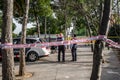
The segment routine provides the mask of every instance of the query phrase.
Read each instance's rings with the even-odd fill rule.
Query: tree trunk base
[[[15,76],[16,76],[16,80],[22,80],[23,79],[32,77],[34,74],[34,72],[29,72],[25,73],[25,75],[24,76],[20,76],[18,72],[17,72]]]

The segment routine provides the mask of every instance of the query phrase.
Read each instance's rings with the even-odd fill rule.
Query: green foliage
[[[28,21],[29,19],[28,23],[29,21],[34,22],[35,20],[35,16],[39,17],[40,16],[47,16],[45,17],[53,15],[52,14],[52,10],[50,6],[50,0],[30,0],[30,7],[29,12],[29,16]],[[25,10],[24,6],[25,8],[25,0],[14,0],[14,15],[15,19],[19,21],[19,23],[22,23],[23,19],[23,15],[25,11],[24,8]]]
[[[113,27],[111,27],[109,31],[108,38],[116,42],[120,42],[120,25],[115,25],[117,24],[113,25]]]
[[[75,27],[76,25],[76,30],[82,29],[81,25],[87,26],[85,22],[87,21],[84,18],[84,17],[89,15],[89,22],[94,26],[100,25],[99,24],[99,23],[95,21],[98,21],[98,17],[97,15],[99,14],[96,15],[97,12],[96,12],[98,8],[99,1],[97,0],[96,1],[92,0],[88,1],[89,0],[58,0],[60,1],[56,4],[51,4],[50,6],[50,1],[52,0],[30,0],[30,4],[29,17],[29,21],[34,22],[36,21],[35,16],[39,18],[39,23],[43,25],[40,25],[41,30],[39,31],[42,33],[44,33],[44,19],[46,16],[48,20],[47,22],[47,26],[51,28],[48,30],[52,30],[52,31],[49,32],[53,33],[57,33],[62,30],[63,31],[65,30],[65,26],[68,27],[70,27],[72,21],[75,25],[76,23]],[[23,14],[24,10],[24,0],[15,0],[15,2],[16,2],[14,11],[16,12],[16,17],[22,21],[22,17],[19,17]],[[50,20],[48,17],[52,16],[53,11],[55,11],[54,14],[55,12],[57,19],[55,20],[54,18],[52,21],[52,17]],[[74,17],[76,21],[73,22],[72,20]],[[52,6],[53,10],[51,8]],[[52,29],[57,29],[55,30]],[[94,4],[96,5],[93,5]],[[15,11],[16,10],[18,11]],[[18,15],[20,16],[17,16]]]
[[[56,18],[52,17],[47,17],[47,23],[46,21],[47,29],[47,33],[49,33],[54,34],[59,32],[60,31],[60,27],[58,25],[58,20]],[[45,28],[44,25],[45,25],[43,20],[42,24],[43,23],[40,28],[42,34],[46,33],[44,32]]]
[[[74,6],[75,2],[74,0],[59,0],[59,2],[55,2],[56,3],[56,7],[53,7],[56,14],[56,16],[58,20],[58,25],[57,26],[59,26],[59,29],[60,31],[65,32],[65,29],[69,28],[71,26],[72,19],[74,16],[76,12],[73,7]],[[56,7],[58,7],[56,8]],[[55,5],[54,6],[55,6]]]
[[[58,20],[56,18],[52,17],[47,17],[47,24],[46,22],[47,26],[47,34],[51,33],[49,34],[55,34],[60,32],[60,28],[59,30],[60,27],[58,25]],[[36,27],[32,27],[32,28],[27,29],[27,35],[33,35],[37,33],[36,30],[37,32],[37,28]],[[44,20],[43,21],[44,18],[45,17],[41,17],[42,19],[41,19],[41,23],[42,23],[40,27],[40,33],[43,34],[45,33],[44,29],[45,30],[44,26],[45,24],[44,25]]]
[[[14,8],[13,6],[14,10],[14,17],[17,18],[22,17],[24,13],[25,9],[24,11],[25,7],[24,9],[25,1],[26,0],[14,0]]]
[[[23,18],[23,16],[25,12],[25,0],[14,0],[14,5],[13,9],[14,7],[13,14],[14,19],[15,19],[20,23],[22,24]]]
[[[47,20],[47,33],[51,32],[49,33],[54,34],[59,33],[59,29],[60,27],[58,25],[58,20],[56,18],[52,17],[48,17]]]
[[[57,0],[60,2],[55,2],[56,1],[54,0],[30,0],[29,20],[28,22],[36,22],[35,16],[39,18],[40,30],[41,33],[46,33],[44,32],[45,20],[43,19],[47,18],[47,33],[58,33],[62,31],[65,32],[65,27],[68,28],[72,25],[70,24],[73,23],[75,27],[75,29],[74,31],[78,34],[83,35],[85,32],[85,28],[89,25],[86,25],[89,24],[91,31],[95,35],[97,34],[96,31],[98,32],[98,29],[100,22],[101,15],[100,17],[101,9],[101,5],[99,4],[103,4],[104,1],[102,0]],[[14,0],[14,16],[21,24],[22,22],[22,17],[24,13],[24,6],[25,0]],[[32,28],[27,30],[27,34],[35,34],[36,31],[37,33],[37,28]],[[119,24],[120,18],[118,18],[117,14],[118,13],[114,14],[115,19]],[[0,0],[0,9],[2,9],[2,1],[4,0]],[[86,18],[85,20],[86,15],[88,17],[88,24],[87,22]],[[117,6],[115,6],[117,4],[112,5],[114,6],[115,11]],[[51,15],[54,13],[56,18],[55,18]],[[51,4],[50,4],[51,2],[52,1],[55,3]],[[1,24],[1,20],[0,18],[0,22]]]
[[[14,31],[16,27],[15,23],[13,23],[12,26],[12,31]]]
[[[50,4],[50,0],[31,0],[30,5],[29,16],[29,20],[34,21],[35,21],[35,17],[40,17],[38,18],[42,17],[46,17],[51,16],[53,11],[52,10]]]
[[[84,0],[78,0],[78,3],[84,3],[86,1]]]
[[[27,31],[27,35],[34,35],[37,30],[37,28],[35,27],[31,27],[33,28],[28,28]]]
[[[78,19],[76,21],[76,28],[79,29],[80,29],[86,26],[86,22],[84,18],[85,17],[78,17]]]
[[[0,10],[0,27],[1,29],[2,21],[2,12]]]
[[[3,0],[0,0],[0,11],[4,10],[3,9]]]
[[[82,28],[77,30],[76,33],[78,36],[85,36],[86,34],[86,30],[85,26]]]
[[[2,12],[0,10],[0,32],[1,32],[2,20]],[[16,26],[13,22],[12,27],[12,31],[14,31],[16,27]]]
[[[18,35],[14,33],[12,35],[13,38],[16,38]]]

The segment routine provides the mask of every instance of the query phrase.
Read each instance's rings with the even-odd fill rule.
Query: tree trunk
[[[95,43],[94,48],[93,60],[93,64],[92,73],[90,80],[100,80],[101,72],[102,56],[102,50],[103,44],[101,40],[97,40]]]
[[[109,20],[110,14],[111,4],[111,0],[104,0],[104,9],[102,19],[101,24],[99,28],[99,34],[101,35],[105,35],[106,33],[106,31],[108,27]]]
[[[38,38],[39,36],[40,38],[40,30],[39,17],[35,14],[37,14],[36,11],[34,3],[33,2],[32,7],[34,11],[34,15],[37,27]]]
[[[27,21],[28,17],[29,5],[29,0],[25,0],[25,12],[23,18],[22,31],[21,40],[21,44],[25,44],[26,42],[26,33]],[[21,48],[23,49],[20,49],[20,61],[19,72],[20,77],[21,76],[25,75],[25,48]]]
[[[93,57],[93,65],[92,72],[90,80],[100,80],[101,72],[102,57],[102,49],[103,45],[102,40],[97,40],[95,43],[95,47]],[[106,33],[106,32],[108,25],[110,13],[111,0],[104,0],[104,8],[103,15],[100,27],[99,28],[99,35],[105,35]]]
[[[3,18],[2,33],[2,39],[1,37],[2,41],[2,44],[8,43],[12,43],[12,25],[13,11],[13,0],[3,0],[3,5],[4,3],[3,10]],[[13,49],[2,49],[2,80],[15,80],[14,67],[13,51]]]
[[[39,17],[35,16],[38,18],[36,18],[37,28],[38,37],[40,38],[40,26],[39,21]]]
[[[46,40],[47,36],[47,17],[45,17],[45,23],[44,21],[45,25],[44,24],[45,27],[45,37],[44,37]]]
[[[89,36],[91,37],[92,35],[90,25],[88,19],[88,17],[86,15],[85,18],[87,22],[87,27],[86,28]],[[91,46],[91,50],[93,53],[94,48],[92,40],[90,46]]]

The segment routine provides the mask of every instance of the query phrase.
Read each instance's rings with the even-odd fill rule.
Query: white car
[[[39,59],[39,57],[46,56],[50,54],[51,52],[50,47],[41,47],[43,48],[39,47],[32,47],[30,48],[25,48],[26,53],[25,51],[26,58],[27,60],[32,61],[37,61],[35,60]],[[46,42],[42,39],[38,38],[26,38],[26,44],[30,44],[37,43],[37,46],[40,46],[42,44],[40,43]],[[19,58],[20,49],[16,48],[18,49],[15,48],[14,50],[14,54],[15,58]],[[13,40],[13,44],[20,44],[20,38],[16,38],[14,39]]]

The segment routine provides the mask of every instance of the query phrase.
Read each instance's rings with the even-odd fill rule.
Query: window
[[[13,44],[20,44],[20,39],[14,39],[13,42]]]
[[[26,43],[28,44],[35,43],[37,41],[33,39],[26,39]]]

